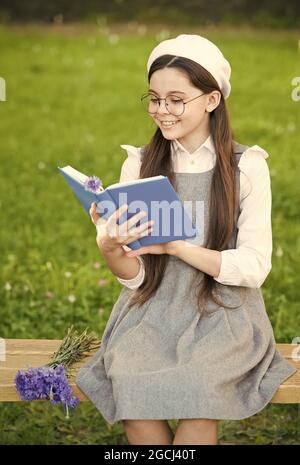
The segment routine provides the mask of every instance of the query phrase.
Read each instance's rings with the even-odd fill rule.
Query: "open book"
[[[160,175],[136,180],[128,182],[120,182],[110,185],[101,192],[97,193],[86,190],[84,184],[88,177],[84,174],[76,170],[71,165],[63,167],[58,167],[61,173],[88,214],[91,206],[91,202],[96,202],[97,206],[96,210],[102,218],[106,219],[117,209],[126,203],[129,207],[120,217],[117,221],[117,224],[121,224],[129,219],[141,210],[146,211],[146,215],[136,223],[133,227],[137,227],[144,222],[154,219],[153,231],[147,235],[133,241],[127,245],[130,249],[135,250],[143,246],[168,242],[176,240],[183,240],[196,237],[198,233],[182,203],[167,176]]]

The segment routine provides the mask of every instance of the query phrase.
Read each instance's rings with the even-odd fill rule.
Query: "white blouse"
[[[258,145],[251,146],[242,154],[238,165],[240,169],[240,213],[237,224],[238,229],[236,249],[221,250],[221,266],[219,275],[213,278],[221,284],[258,288],[262,285],[271,269],[272,247],[271,209],[272,203],[270,174],[266,160],[268,153]],[[216,158],[214,143],[210,135],[201,146],[192,153],[188,152],[177,139],[171,141],[171,153],[174,172],[198,173],[207,171],[213,168]],[[141,148],[130,145],[120,145],[126,150],[128,155],[121,168],[120,182],[130,181],[139,178],[139,174],[141,162],[140,153]],[[137,276],[128,280],[117,277],[118,282],[134,290],[141,285],[145,276],[145,271],[142,256],[136,256],[141,265]],[[123,245],[124,250],[130,250],[129,246]]]

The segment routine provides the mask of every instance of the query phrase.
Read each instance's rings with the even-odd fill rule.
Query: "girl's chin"
[[[163,133],[162,134],[164,138],[164,139],[172,141],[179,138],[180,136],[176,134],[176,136],[174,133],[174,135]]]

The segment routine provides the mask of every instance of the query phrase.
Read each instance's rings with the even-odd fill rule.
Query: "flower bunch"
[[[16,387],[22,399],[29,401],[43,399],[49,399],[52,404],[63,403],[67,412],[67,418],[69,418],[68,406],[74,407],[78,404],[79,400],[73,393],[72,389],[68,382],[64,366],[59,364],[56,368],[48,367],[29,368],[28,370],[19,370],[15,378]]]
[[[30,401],[35,400],[48,399],[53,404],[62,403],[66,409],[66,418],[69,418],[69,407],[73,408],[78,404],[79,400],[73,393],[72,389],[68,381],[68,377],[71,372],[71,365],[80,360],[92,350],[100,346],[100,342],[93,333],[88,333],[86,329],[82,334],[78,335],[77,331],[72,326],[56,352],[52,356],[51,362],[42,367],[32,367],[26,370],[19,370],[16,375],[15,380],[16,388],[22,400]]]

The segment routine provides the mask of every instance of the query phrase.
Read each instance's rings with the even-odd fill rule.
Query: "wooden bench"
[[[0,401],[19,401],[21,400],[15,388],[14,381],[16,373],[19,369],[42,366],[50,361],[52,354],[56,351],[62,340],[45,340],[23,339],[6,339],[2,345],[2,350],[0,350]],[[296,367],[298,371],[281,385],[271,400],[272,403],[300,403],[300,359],[296,357],[292,357],[292,352],[297,348],[297,344],[277,344],[277,349],[290,363]],[[77,386],[74,379],[79,368],[83,364],[85,364],[97,349],[80,362],[73,365],[74,373],[70,379],[70,383],[76,395],[82,400],[89,400]],[[6,356],[4,361],[4,352]]]

